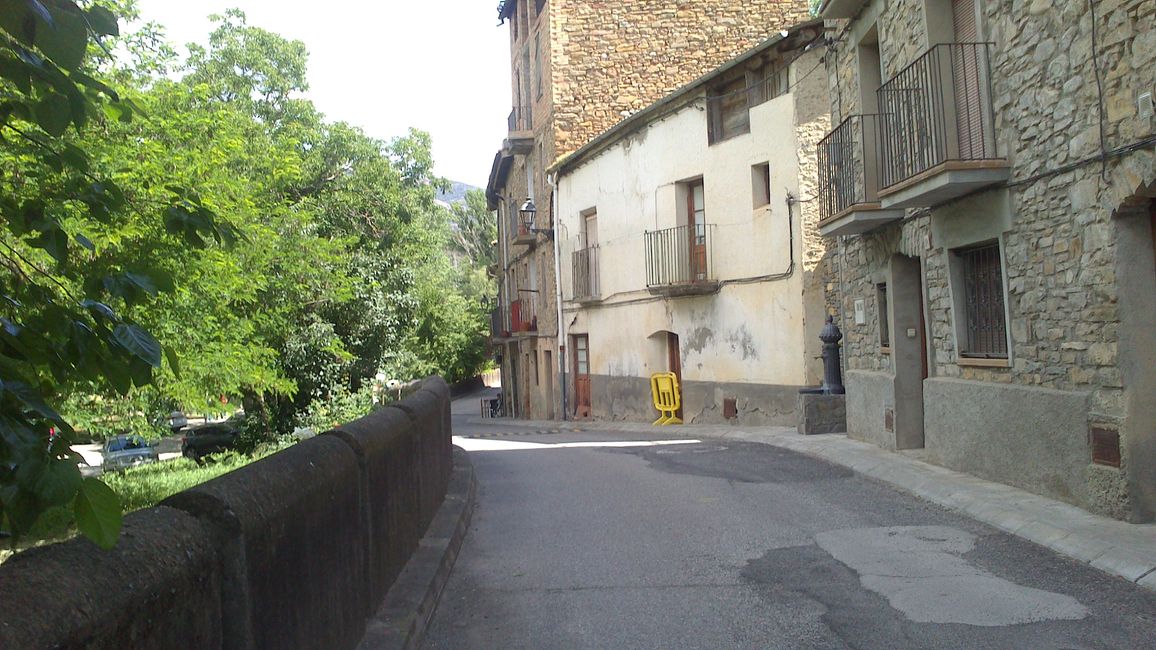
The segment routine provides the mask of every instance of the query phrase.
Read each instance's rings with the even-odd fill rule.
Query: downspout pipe
[[[559,377],[561,414],[561,420],[568,420],[567,399],[567,356],[565,352],[566,333],[563,318],[563,294],[561,282],[560,263],[560,245],[561,229],[557,218],[561,214],[560,203],[560,197],[557,184],[557,176],[556,172],[552,174],[546,174],[546,179],[551,188],[552,199],[550,203],[551,215],[551,223],[554,233],[553,239],[554,257],[554,270],[556,294],[556,332],[557,336],[556,345],[556,354]]]

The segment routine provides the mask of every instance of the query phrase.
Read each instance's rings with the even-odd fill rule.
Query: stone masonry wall
[[[848,327],[844,346],[849,369],[889,370],[889,358],[879,352],[873,277],[896,251],[923,259],[932,375],[1089,393],[1089,424],[1118,427],[1125,436],[1126,389],[1120,372],[1117,235],[1120,210],[1156,188],[1156,155],[1151,144],[1099,160],[1099,153],[1132,145],[1156,132],[1156,121],[1137,112],[1137,94],[1156,87],[1156,3],[1151,0],[1098,0],[1096,4],[1096,47],[1093,55],[1091,10],[1085,2],[977,0],[982,8],[983,40],[992,41],[991,75],[997,149],[1013,166],[1008,188],[1012,228],[1002,235],[1011,343],[1009,368],[977,367],[957,364],[947,250],[930,240],[928,211],[910,211],[906,221],[863,236],[843,238],[841,258],[829,264],[829,282],[842,290],[841,308],[848,324],[857,298],[867,303],[868,325]],[[923,0],[890,0],[877,21],[885,81],[927,50]],[[855,43],[845,40],[847,21],[828,21],[829,34],[838,40],[827,60],[832,96],[833,124],[860,110]],[[1122,470],[1089,464],[1085,477],[1095,496],[1085,507],[1119,517],[1129,516],[1127,439]],[[1103,140],[1101,144],[1101,104],[1103,108]]]
[[[807,0],[778,0],[753,3],[728,0],[551,0],[550,16],[553,119],[558,157],[567,155],[634,112],[649,105],[770,37],[781,29],[810,19]]]

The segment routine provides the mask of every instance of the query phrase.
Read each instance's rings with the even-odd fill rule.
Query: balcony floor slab
[[[839,213],[834,216],[819,223],[820,233],[824,236],[852,235],[865,233],[892,222],[901,220],[906,212],[902,209],[885,210],[880,208],[877,204],[860,204],[852,207]]]
[[[1006,183],[1010,176],[1010,167],[1002,160],[945,163],[879,191],[880,205],[885,210],[935,206],[955,199],[987,187]]]

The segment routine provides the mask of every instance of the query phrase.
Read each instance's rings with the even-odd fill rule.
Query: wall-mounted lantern
[[[522,226],[526,231],[537,234],[541,233],[552,239],[555,231],[551,228],[546,229],[534,227],[536,212],[536,208],[532,200],[528,198],[523,204],[519,210],[519,214]]]

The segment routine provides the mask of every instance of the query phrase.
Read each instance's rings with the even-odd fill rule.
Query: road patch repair
[[[881,595],[897,610],[915,623],[955,624],[996,627],[1054,620],[1079,620],[1089,616],[1089,610],[1072,597],[1018,585],[971,564],[962,556],[975,548],[975,535],[957,528],[945,526],[902,526],[890,527],[842,529],[820,533],[814,539],[823,550],[858,574],[863,587]]]

